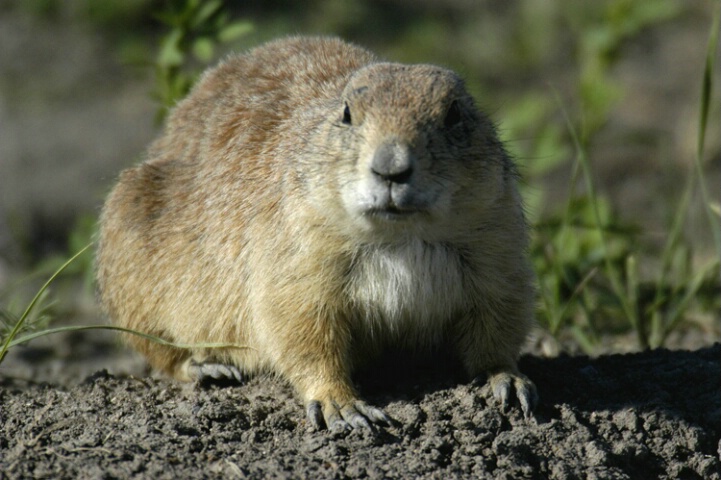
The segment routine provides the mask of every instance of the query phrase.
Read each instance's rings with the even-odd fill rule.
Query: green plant
[[[161,39],[160,46],[155,63],[156,75],[156,88],[155,95],[161,106],[158,112],[157,121],[162,120],[170,108],[187,93],[204,66],[213,59],[216,48],[219,44],[231,41],[249,33],[253,30],[253,23],[246,21],[230,21],[230,17],[221,0],[186,0],[167,3],[166,9],[156,14],[157,18],[169,28],[168,33]],[[192,59],[200,63],[193,65]]]
[[[697,296],[707,292],[717,297],[721,290],[721,216],[718,204],[714,205],[707,188],[703,165],[705,153],[706,133],[712,96],[714,63],[721,24],[721,4],[717,4],[711,27],[707,48],[701,89],[696,151],[694,158],[694,170],[689,176],[667,241],[663,251],[660,271],[657,282],[657,288],[652,302],[644,309],[650,317],[650,330],[646,342],[652,346],[662,346],[670,332],[678,326],[689,306]],[[696,272],[692,271],[691,253],[681,240],[681,232],[688,213],[690,199],[698,184],[713,240],[716,256]],[[680,277],[685,280],[685,288],[667,288],[670,278]]]
[[[605,124],[609,113],[614,106],[623,96],[623,89],[610,77],[610,71],[623,44],[645,28],[676,17],[681,10],[681,5],[673,0],[612,0],[593,4],[583,3],[569,4],[567,19],[573,30],[577,33],[579,40],[576,54],[579,66],[578,88],[579,92],[581,121],[578,136],[583,146],[599,128]]]
[[[0,364],[4,359],[8,350],[17,343],[15,339],[18,335],[35,330],[42,329],[40,333],[47,332],[46,328],[50,319],[47,313],[47,307],[40,308],[38,312],[34,311],[36,307],[43,304],[47,301],[47,290],[50,285],[69,265],[91,247],[92,244],[88,244],[59,267],[41,287],[20,316],[16,318],[10,311],[4,311],[0,319],[2,321],[0,331],[4,334],[0,340],[2,347],[0,347]]]
[[[32,277],[45,277],[50,275],[66,262],[68,257],[81,250],[87,245],[92,242],[97,232],[97,218],[89,213],[78,217],[68,235],[66,253],[51,254],[34,267]],[[83,286],[83,292],[89,297],[93,296],[94,270],[92,256],[79,256],[75,261],[68,265],[64,271],[65,275],[81,279]]]
[[[619,304],[614,300],[605,270],[609,265],[616,270],[622,267],[624,260],[632,253],[632,241],[637,229],[620,225],[608,201],[602,197],[574,195],[569,197],[564,214],[545,218],[536,225],[532,256],[539,281],[540,305],[539,317],[553,336],[558,336],[568,329],[585,351],[592,351],[597,337],[603,329],[597,320],[601,311],[609,318],[616,318]]]
[[[588,150],[592,136],[602,125],[615,96],[602,93],[614,90],[620,92],[614,85],[609,91],[602,83],[611,83],[605,72],[619,43],[642,26],[675,14],[675,8],[664,1],[655,6],[643,2],[633,3],[618,0],[603,6],[610,14],[602,27],[589,29],[592,39],[580,42],[596,46],[582,63],[594,65],[582,67],[578,89],[583,111],[577,127],[571,120],[557,95],[576,154],[565,212],[538,220],[532,253],[539,280],[541,304],[538,316],[553,336],[569,331],[586,352],[594,352],[601,334],[633,330],[640,348],[660,347],[693,311],[719,308],[719,262],[721,258],[721,230],[716,209],[706,189],[702,163],[711,95],[713,63],[719,28],[719,6],[713,21],[707,54],[701,98],[698,142],[693,171],[689,176],[666,241],[662,248],[657,274],[641,276],[638,262],[643,261],[646,271],[654,262],[638,243],[639,229],[621,224],[605,198],[597,192],[591,172]],[[715,257],[699,268],[695,268],[693,247],[682,235],[691,196],[700,189],[716,251]],[[641,15],[637,22],[617,13],[621,11]],[[584,190],[581,195],[575,194],[579,180]],[[593,74],[584,73],[589,67]]]
[[[7,309],[0,307],[0,342],[3,346],[0,352],[0,363],[10,345],[5,346],[6,340],[15,338],[18,335],[46,330],[52,318],[52,311],[53,303],[49,297],[49,292],[44,290],[38,293],[37,298],[33,299],[33,304],[32,308],[28,309],[19,317],[13,313],[15,309],[13,305],[9,305]]]

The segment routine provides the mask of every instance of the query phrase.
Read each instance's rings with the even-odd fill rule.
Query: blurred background
[[[0,310],[5,340],[37,290],[56,268],[91,240],[102,201],[121,170],[141,160],[145,148],[158,132],[168,107],[184,95],[200,71],[231,51],[241,51],[270,39],[289,34],[332,34],[360,44],[393,61],[435,63],[455,69],[465,78],[478,103],[496,122],[523,175],[523,191],[534,232],[532,253],[539,279],[538,317],[540,326],[528,348],[536,354],[553,355],[563,352],[597,354],[655,347],[696,348],[721,339],[721,293],[719,289],[721,166],[721,110],[718,93],[721,73],[714,41],[709,41],[720,2],[711,0],[600,0],[595,2],[514,0],[312,0],[308,1],[0,0]],[[106,322],[94,302],[91,254],[86,253],[68,267],[26,319],[26,328]],[[56,374],[71,360],[116,347],[114,332],[75,332],[33,340],[28,347],[13,348],[12,362],[53,359]],[[717,63],[706,74],[716,93],[703,97],[702,88],[708,55]],[[704,150],[699,149],[702,104],[708,109]]]

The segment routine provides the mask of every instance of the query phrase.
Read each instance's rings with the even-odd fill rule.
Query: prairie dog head
[[[334,213],[344,216],[343,222],[350,231],[360,235],[369,234],[393,240],[409,234],[426,240],[443,240],[450,226],[456,226],[458,219],[473,218],[489,206],[501,193],[508,159],[490,121],[476,109],[460,78],[454,72],[436,66],[374,63],[360,69],[352,75],[334,107],[335,115],[327,119],[325,144],[334,147],[318,153],[322,157],[332,152],[333,159],[322,159],[335,165],[324,173],[323,183],[332,182],[335,187],[336,201],[343,209]]]

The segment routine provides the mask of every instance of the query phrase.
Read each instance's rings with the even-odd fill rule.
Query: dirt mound
[[[102,371],[73,386],[37,385],[0,377],[0,478],[384,478],[634,478],[721,478],[721,343],[694,352],[661,350],[591,359],[586,357],[524,358],[520,366],[538,385],[541,401],[533,420],[524,420],[516,410],[505,413],[490,399],[485,385],[459,383],[454,365],[404,367],[362,375],[358,382],[365,398],[386,410],[398,423],[384,431],[338,434],[310,431],[305,421],[303,409],[285,382],[261,376],[242,386],[184,385],[162,379],[115,376]]]

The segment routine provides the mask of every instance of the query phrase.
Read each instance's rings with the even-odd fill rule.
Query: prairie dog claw
[[[489,382],[494,398],[500,402],[503,410],[506,411],[510,405],[514,392],[525,418],[530,418],[538,402],[538,396],[536,388],[532,381],[522,374],[515,374],[507,372],[502,372],[493,375],[489,378]]]
[[[332,431],[344,431],[355,429],[372,430],[374,424],[390,425],[390,418],[380,409],[369,405],[363,401],[357,400],[340,408],[336,402],[327,402],[324,409],[321,401],[313,400],[307,404],[307,415],[309,423],[316,429],[320,430],[326,427]]]
[[[244,379],[242,374],[238,368],[232,365],[229,365],[217,363],[199,363],[192,361],[188,364],[187,370],[190,377],[198,381],[202,381],[208,379],[222,380],[224,379],[237,381],[239,383],[243,383]]]

